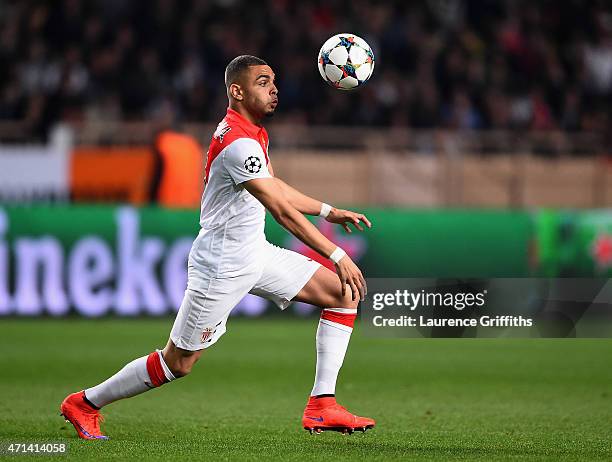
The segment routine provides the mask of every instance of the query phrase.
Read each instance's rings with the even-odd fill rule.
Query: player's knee
[[[359,296],[358,296],[353,300],[352,294],[350,290],[347,290],[344,296],[343,297],[340,293],[339,297],[338,302],[335,306],[345,308],[357,309],[359,302]]]
[[[341,294],[337,294],[331,295],[329,300],[325,305],[328,307],[346,308],[355,309],[358,307],[359,301],[359,297],[355,300],[352,299],[352,295],[349,289],[344,296]]]

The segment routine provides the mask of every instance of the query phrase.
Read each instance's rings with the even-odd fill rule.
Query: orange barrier
[[[73,200],[78,201],[128,202],[135,205],[141,205],[148,202],[153,166],[153,155],[150,147],[78,147],[74,149],[71,164],[71,194]]]

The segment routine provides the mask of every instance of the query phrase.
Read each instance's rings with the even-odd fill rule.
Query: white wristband
[[[333,264],[338,264],[341,259],[346,255],[346,252],[341,248],[340,247],[336,247],[336,248],[332,253],[329,258],[331,260],[335,263]]]
[[[321,208],[321,212],[320,210],[319,216],[326,218],[327,218],[333,207],[326,203],[322,203]]]

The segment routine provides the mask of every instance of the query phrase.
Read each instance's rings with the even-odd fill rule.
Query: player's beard
[[[276,108],[271,108],[270,110],[266,110],[264,113],[264,117],[266,118],[270,118],[273,117],[275,112]]]
[[[276,107],[273,107],[268,111],[265,112],[265,117],[269,119],[270,118],[274,116],[277,106],[275,106]],[[277,99],[276,103],[278,106],[278,101]]]

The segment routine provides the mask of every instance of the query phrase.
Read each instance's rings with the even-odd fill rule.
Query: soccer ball
[[[333,36],[324,43],[319,53],[318,62],[319,71],[323,79],[332,86],[340,90],[352,90],[361,86],[371,77],[374,67],[374,55],[368,43],[354,34],[343,33]]]

